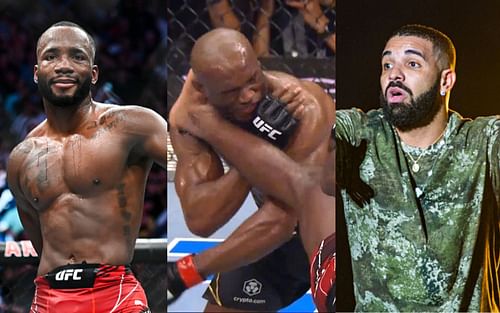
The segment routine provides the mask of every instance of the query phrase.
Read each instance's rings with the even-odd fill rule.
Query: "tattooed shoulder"
[[[34,140],[32,139],[26,139],[26,140],[18,144],[11,152],[10,159],[17,158],[22,158],[29,154],[29,153],[33,151],[34,147]]]
[[[121,110],[117,110],[113,109],[108,111],[107,111],[99,117],[99,122],[98,122],[100,126],[107,130],[110,130],[117,127],[125,118],[125,113]]]

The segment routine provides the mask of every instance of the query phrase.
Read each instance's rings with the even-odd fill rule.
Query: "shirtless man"
[[[141,220],[146,179],[154,161],[166,169],[166,121],[151,110],[135,106],[121,106],[98,103],[91,99],[90,86],[98,80],[98,67],[94,64],[95,44],[91,36],[78,25],[70,22],[59,22],[48,28],[40,37],[37,44],[37,64],[34,68],[34,79],[42,96],[47,119],[39,125],[12,151],[8,165],[8,183],[15,197],[20,217],[26,231],[40,257],[35,293],[30,312],[149,312],[144,291],[131,272],[127,264],[131,262]]]
[[[305,168],[292,160],[282,152],[260,138],[253,136],[221,118],[215,109],[209,105],[190,105],[184,116],[186,128],[190,133],[206,141],[220,152],[252,185],[264,190],[272,197],[287,204],[284,208],[292,208],[299,220],[300,234],[311,263],[310,273],[311,277],[312,294],[319,312],[335,312],[335,212],[334,208],[335,166],[334,131],[332,130],[330,153],[324,167],[311,167]],[[203,252],[195,258],[203,258]],[[244,149],[247,153],[241,153]]]
[[[262,133],[264,138],[282,148],[287,155],[303,166],[322,166],[327,158],[330,133],[334,117],[334,107],[332,101],[318,85],[308,82],[301,82],[287,74],[262,71],[249,42],[238,32],[226,29],[217,29],[200,37],[193,48],[191,57],[192,73],[170,114],[172,143],[179,160],[176,173],[176,188],[181,201],[188,227],[197,235],[208,236],[227,221],[239,208],[252,187],[234,166],[225,174],[219,157],[211,146],[188,132],[181,117],[190,105],[206,101],[216,109],[224,118],[254,134]],[[178,262],[185,271],[178,274],[188,279],[187,287],[199,282],[207,274],[225,271],[216,275],[205,296],[209,301],[205,311],[222,311],[249,310],[264,311],[277,310],[288,305],[301,296],[310,286],[307,273],[308,261],[298,236],[294,234],[296,217],[292,210],[282,209],[288,205],[270,197],[257,197],[260,208],[231,234],[223,243],[196,256],[190,256]],[[294,92],[286,86],[299,84],[307,105],[296,110],[300,116],[296,129],[291,130],[275,120],[286,115],[286,110],[268,102],[265,96],[272,95],[286,103],[292,100]],[[246,280],[256,279],[261,285],[259,295],[250,298],[243,288]],[[263,103],[272,107],[272,114],[260,113]],[[192,88],[199,90],[196,94],[188,91]],[[255,125],[261,126],[255,133]]]

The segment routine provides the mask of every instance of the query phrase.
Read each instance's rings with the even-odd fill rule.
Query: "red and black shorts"
[[[336,267],[336,258],[335,235],[334,233],[321,242],[312,258],[310,270],[311,282],[311,289],[314,301],[319,312],[335,312],[335,304],[336,300],[335,293]]]
[[[36,287],[30,313],[60,312],[89,313],[144,313],[149,312],[146,295],[140,283],[133,274],[129,266],[123,266],[88,264],[73,264],[59,267],[45,275],[37,277],[34,282]]]

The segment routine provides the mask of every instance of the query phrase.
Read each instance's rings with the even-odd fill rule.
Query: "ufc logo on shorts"
[[[274,129],[268,124],[264,121],[258,116],[253,120],[253,124],[260,132],[264,133],[268,133],[267,134],[268,137],[274,140],[275,140],[279,139],[274,136],[278,135],[282,135],[282,132],[278,131]]]
[[[82,278],[83,277],[79,276],[83,271],[83,269],[66,269],[68,270],[63,270],[59,272],[55,275],[55,280],[58,281],[67,281],[71,279],[72,280],[81,280]]]

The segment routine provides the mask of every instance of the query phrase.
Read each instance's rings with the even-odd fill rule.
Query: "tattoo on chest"
[[[33,150],[34,146],[33,142],[29,141],[25,141],[16,149],[16,153],[19,153],[25,155],[29,154],[32,150]]]
[[[78,137],[71,141],[69,144],[71,148],[72,164],[73,174],[74,176],[78,176],[80,175],[80,171],[82,160],[82,138],[83,137],[79,136]]]
[[[96,138],[103,134],[103,132],[112,130],[118,126],[125,119],[123,112],[110,112],[100,117],[98,121],[92,121],[86,128],[86,130],[95,132],[91,136],[91,138]]]
[[[128,209],[127,208],[127,198],[125,192],[125,184],[122,183],[117,186],[118,203],[120,208],[120,213],[124,224],[123,229],[123,233],[126,238],[128,241],[132,241],[131,234],[131,221],[132,215]]]
[[[31,148],[27,159],[26,168],[29,172],[34,173],[34,175],[37,185],[40,190],[44,190],[49,187],[49,183],[48,168],[49,168],[48,157],[49,154],[55,151],[54,147],[50,146],[48,141],[47,141],[35,150]]]

